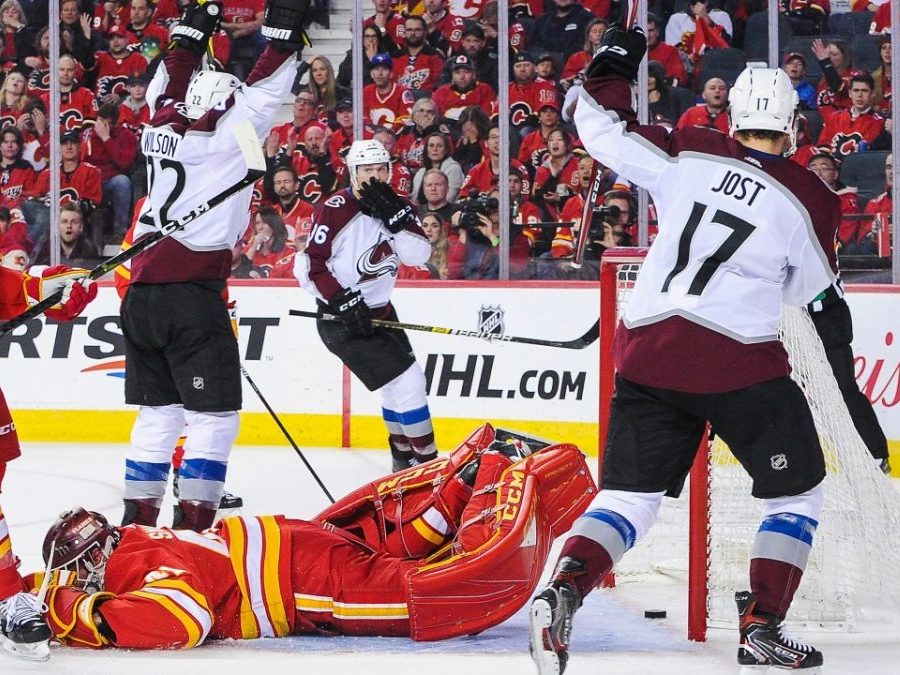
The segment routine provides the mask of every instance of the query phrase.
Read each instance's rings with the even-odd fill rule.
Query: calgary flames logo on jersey
[[[529,104],[523,101],[519,101],[511,106],[510,119],[511,126],[518,127],[526,124],[533,117],[533,112]]]
[[[835,136],[832,141],[832,146],[834,154],[840,158],[844,157],[858,151],[860,142],[864,140],[862,135],[858,132],[840,133]]]
[[[414,90],[419,90],[428,79],[430,74],[429,68],[425,68],[411,69],[408,67],[403,74],[399,77],[398,82],[409,89]]]
[[[391,238],[380,233],[378,242],[359,257],[357,264],[357,270],[360,275],[359,283],[374,280],[384,275],[396,276],[399,268],[399,260],[393,248]]]

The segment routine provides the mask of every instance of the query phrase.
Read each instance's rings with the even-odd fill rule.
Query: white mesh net
[[[805,308],[784,307],[782,338],[791,360],[793,378],[803,390],[811,407],[826,458],[825,504],[807,568],[787,619],[811,627],[851,631],[872,609],[898,605],[897,577],[900,567],[900,494],[878,467],[855,430],[812,323]],[[761,502],[750,496],[751,481],[722,443],[714,441],[710,452],[708,570],[708,625],[734,627],[736,620],[734,592],[749,588],[749,558],[754,536],[760,522]],[[618,575],[665,573],[687,578],[689,485],[678,500],[665,499],[658,520],[649,536],[625,556],[617,570]],[[618,265],[616,311],[620,314],[640,269],[640,261]]]

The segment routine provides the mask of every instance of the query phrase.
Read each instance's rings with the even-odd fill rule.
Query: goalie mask
[[[192,120],[197,120],[215,106],[223,101],[237,88],[241,86],[241,80],[228,73],[209,70],[201,70],[194,75],[188,87],[185,97],[186,116]]]
[[[732,136],[738,131],[768,130],[785,133],[789,136],[791,148],[795,148],[797,111],[799,103],[799,98],[787,74],[782,69],[756,68],[746,68],[739,76],[729,94],[731,122],[730,132]]]
[[[77,578],[76,586],[86,590],[102,590],[105,568],[111,554],[119,542],[121,535],[101,514],[77,507],[61,514],[45,536],[42,551],[45,564],[49,561],[51,552],[53,553],[52,570],[63,569],[74,572]]]
[[[391,177],[391,157],[381,141],[374,140],[358,140],[353,142],[346,156],[345,161],[348,167],[351,184],[354,190],[358,191],[360,186],[357,176],[357,170],[360,166],[380,164],[386,164],[388,171],[388,175],[385,182],[390,183]]]

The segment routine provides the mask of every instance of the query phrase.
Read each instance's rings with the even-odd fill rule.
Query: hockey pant
[[[381,388],[383,418],[387,427],[390,440],[397,449],[403,451],[413,450],[419,456],[431,456],[437,452],[431,418],[426,397],[426,383],[425,376],[420,366],[414,362],[408,369]]]

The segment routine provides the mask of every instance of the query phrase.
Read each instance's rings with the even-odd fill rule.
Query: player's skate
[[[531,607],[530,622],[531,636],[530,649],[532,658],[536,664],[539,675],[560,675],[564,672],[568,658],[568,649],[573,615],[582,603],[571,583],[554,581],[534,598]]]
[[[42,614],[47,608],[39,602],[35,596],[28,593],[20,592],[0,602],[0,642],[7,653],[19,658],[35,661],[45,661],[49,659],[49,640],[53,636]]]
[[[812,647],[796,641],[785,634],[784,630],[775,617],[755,613],[756,599],[748,590],[734,594],[739,613],[740,643],[738,650],[738,662],[742,667],[742,675],[758,675],[765,672],[770,668],[780,670],[803,670],[810,675],[822,673],[823,654]]]
[[[392,460],[392,471],[396,472],[422,464],[438,457],[436,452],[425,455],[417,454],[407,443],[405,448],[399,446],[390,438],[388,439]]]

